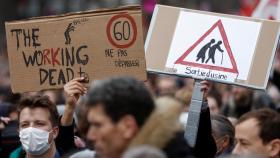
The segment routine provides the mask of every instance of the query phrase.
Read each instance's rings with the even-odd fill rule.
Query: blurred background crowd
[[[12,151],[17,148],[20,144],[17,131],[18,126],[17,121],[17,117],[16,104],[19,100],[22,94],[13,94],[10,88],[9,69],[6,46],[4,21],[16,20],[33,17],[51,15],[62,14],[70,12],[83,11],[101,8],[111,8],[120,6],[137,4],[142,6],[143,14],[143,24],[146,32],[148,29],[153,10],[156,3],[161,4],[180,7],[230,14],[246,16],[250,16],[260,0],[4,0],[0,1],[0,93],[0,115],[3,119],[0,127],[2,143],[0,153],[5,157]],[[208,97],[208,102],[211,114],[221,114],[229,118],[233,125],[240,116],[249,111],[265,107],[273,109],[280,112],[280,54],[277,50],[267,89],[265,92],[241,87],[228,85],[217,83],[212,83],[210,89]],[[154,74],[148,74],[148,80],[145,84],[154,96],[174,96],[182,102],[182,113],[187,114],[190,103],[194,83],[193,79]],[[40,93],[46,94],[62,109],[65,102],[62,89],[57,91],[45,91]],[[82,114],[78,111],[76,115],[78,121]],[[181,115],[182,121],[186,120],[187,115]],[[77,146],[84,146],[82,144],[77,141]],[[7,122],[4,118],[9,119]],[[79,110],[82,111],[81,107]]]

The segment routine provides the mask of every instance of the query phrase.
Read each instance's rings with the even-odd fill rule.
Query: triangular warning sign
[[[238,71],[236,63],[229,44],[228,39],[226,34],[222,23],[221,20],[218,20],[213,26],[196,41],[183,55],[176,60],[175,64],[178,64],[190,66],[197,67],[214,70],[220,71],[233,73],[238,74]],[[232,67],[231,68],[227,67],[225,67],[215,64],[208,64],[208,60],[204,61],[206,59],[202,59],[202,63],[198,62],[199,61],[185,61],[186,57],[191,53],[192,53],[195,48],[212,32],[217,27],[222,38],[222,42],[220,41],[216,43],[216,46],[219,47],[218,45],[223,43],[224,46],[228,55],[229,59],[230,62]],[[211,44],[214,43],[215,40],[211,41],[210,40],[208,47],[210,47]],[[213,54],[212,52],[212,57],[210,58],[214,58],[215,51],[215,49]],[[207,48],[205,48],[204,57],[206,54],[206,49],[209,49]],[[198,59],[197,60],[199,59],[199,55],[198,54]]]

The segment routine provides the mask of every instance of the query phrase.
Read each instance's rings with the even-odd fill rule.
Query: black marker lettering
[[[22,31],[21,29],[12,29],[11,32],[13,36],[14,31],[16,33],[17,45],[17,51],[20,45],[19,44],[19,34],[23,32]]]
[[[39,36],[36,34],[39,30],[39,28],[34,28],[33,27],[32,32],[33,45],[36,49],[37,46],[41,46],[40,42],[39,44],[38,41]]]

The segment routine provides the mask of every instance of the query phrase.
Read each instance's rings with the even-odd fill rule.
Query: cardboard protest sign
[[[109,10],[103,10],[75,13],[57,16],[42,17],[19,21],[6,22],[6,32],[10,71],[13,92],[17,92],[36,91],[46,89],[57,89],[61,87],[70,80],[76,77],[86,77],[86,82],[111,76],[122,75],[127,75],[135,77],[141,80],[146,80],[146,66],[144,50],[142,27],[142,14],[139,6],[132,6]]]
[[[267,84],[279,36],[279,22],[275,21],[255,19],[244,17],[220,14],[186,9],[157,5],[154,12],[145,45],[147,66],[149,72],[163,73],[209,80],[231,84],[241,85],[258,89],[265,89]]]

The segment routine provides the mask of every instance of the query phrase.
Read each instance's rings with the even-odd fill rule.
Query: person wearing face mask
[[[57,149],[55,141],[58,135],[59,131],[59,116],[55,105],[51,102],[47,96],[41,96],[38,95],[34,96],[28,96],[23,98],[19,103],[18,109],[19,123],[19,134],[20,140],[22,147],[26,153],[25,158],[33,158],[37,157],[44,158],[60,158],[61,155]]]
[[[20,117],[26,108],[30,110],[30,114],[27,113],[27,118],[31,119],[35,122],[34,125],[39,124],[37,127],[25,129],[19,123],[19,136],[22,137],[21,142],[22,146],[13,151],[10,155],[10,158],[29,158],[27,155],[28,151],[32,151],[28,153],[33,153],[33,156],[41,155],[37,157],[44,157],[39,153],[46,153],[50,150],[46,150],[54,147],[52,144],[54,144],[56,148],[56,152],[55,156],[59,157],[69,153],[77,149],[74,142],[74,120],[73,116],[75,109],[76,103],[80,95],[86,94],[86,89],[81,90],[74,88],[78,85],[83,84],[79,82],[85,78],[74,78],[70,85],[68,85],[64,90],[66,102],[64,111],[61,117],[58,117],[58,114],[56,106],[50,100],[48,96],[37,95],[35,96],[25,96],[19,103],[18,110],[19,122],[25,118]],[[45,124],[40,123],[40,118],[45,115],[35,114],[37,109],[42,112],[49,116],[49,121],[45,118],[43,122]],[[46,124],[46,121],[48,121],[48,127],[51,123],[52,128],[47,130],[46,130],[44,126],[45,131],[36,129],[41,129],[42,125]],[[28,133],[35,133],[36,138],[31,135],[28,135]],[[33,139],[40,139],[40,141],[33,141]],[[46,143],[46,137],[48,137],[48,143]],[[35,142],[40,145],[34,145]],[[52,141],[54,139],[55,145]],[[28,145],[29,143],[33,146]],[[30,124],[33,122],[29,122]],[[51,158],[51,156],[47,156]],[[78,94],[77,89],[79,92]]]

